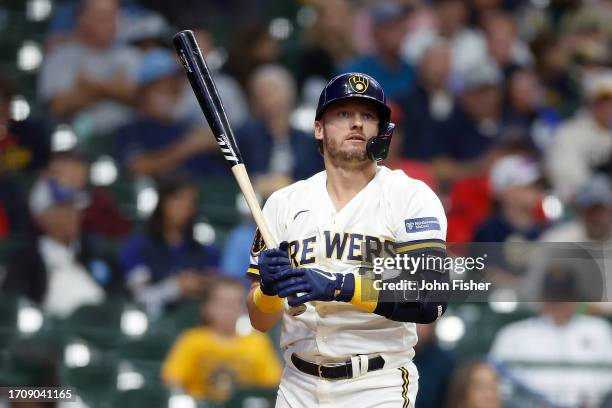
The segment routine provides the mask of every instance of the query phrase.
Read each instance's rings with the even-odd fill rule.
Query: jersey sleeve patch
[[[254,237],[250,252],[252,257],[257,258],[262,251],[266,249],[266,245],[262,235],[259,230],[259,228],[256,228],[255,236]]]
[[[419,218],[406,219],[404,220],[405,228],[407,233],[416,233],[424,231],[441,231],[440,221],[435,217],[423,217]]]

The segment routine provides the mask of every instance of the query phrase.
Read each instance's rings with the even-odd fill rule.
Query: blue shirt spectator
[[[177,149],[178,146],[184,146],[189,138],[200,137],[204,138],[210,135],[193,133],[190,137],[191,130],[185,122],[163,122],[151,117],[141,117],[120,128],[115,134],[115,150],[117,159],[123,167],[129,169],[135,159],[143,155]],[[176,163],[175,167],[166,169],[184,172],[195,178],[207,175],[211,176],[228,177],[228,172],[223,157],[215,152],[195,154]]]
[[[360,72],[368,74],[376,78],[383,88],[388,98],[394,99],[411,90],[415,80],[415,76],[413,68],[401,58],[401,50],[404,39],[408,32],[407,20],[409,13],[408,9],[393,1],[384,1],[376,4],[370,11],[370,18],[372,22],[372,39],[376,53],[359,57],[349,62],[340,69],[341,72]]]
[[[197,188],[186,178],[174,174],[161,180],[158,189],[158,203],[149,220],[145,233],[133,237],[124,244],[120,254],[119,261],[125,275],[127,285],[137,301],[143,304],[149,313],[155,316],[159,315],[165,308],[185,298],[196,298],[203,295],[210,276],[217,273],[216,268],[219,262],[219,253],[213,245],[204,245],[194,239],[193,228],[197,212]]]
[[[292,128],[288,128],[288,134],[285,139],[275,138],[263,121],[251,118],[237,133],[238,141],[246,166],[252,174],[263,174],[271,172],[285,173],[296,180],[305,179],[322,170],[323,170],[323,159],[317,148],[316,142],[312,136],[302,131]],[[275,158],[275,156],[285,157],[283,159]]]
[[[366,55],[355,59],[343,66],[340,72],[359,72],[367,74],[377,79],[385,91],[388,98],[395,99],[399,97],[412,89],[415,81],[415,76],[414,69],[407,63],[403,61],[399,61],[394,65],[390,65],[385,63],[378,57],[374,55]]]
[[[191,128],[185,123],[177,119],[178,114],[177,109],[183,93],[184,78],[174,56],[166,49],[154,49],[144,55],[138,75],[139,106],[140,116],[122,127],[115,134],[116,153],[120,162],[135,176],[156,176],[175,171],[180,171],[193,177],[210,176],[229,176],[217,145],[208,128]]]
[[[250,263],[249,254],[255,232],[255,225],[252,223],[245,223],[233,228],[227,237],[226,242],[221,259],[221,269],[226,275],[240,279],[244,279],[245,272],[248,268]]]

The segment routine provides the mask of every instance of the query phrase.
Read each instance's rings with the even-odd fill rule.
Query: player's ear
[[[317,120],[317,121],[314,122],[314,133],[315,139],[319,140],[323,140],[324,130],[322,121]]]

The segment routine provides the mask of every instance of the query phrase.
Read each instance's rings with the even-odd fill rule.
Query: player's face
[[[315,122],[315,137],[323,142],[324,153],[334,160],[353,162],[367,161],[366,144],[367,140],[377,135],[379,130],[379,120],[378,113],[374,104],[368,101],[352,99],[335,103],[327,108],[320,121]]]

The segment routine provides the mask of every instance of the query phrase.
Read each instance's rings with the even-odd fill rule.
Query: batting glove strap
[[[355,276],[352,274],[345,274],[347,275],[342,275],[340,287],[339,292],[336,297],[336,301],[350,302],[355,292]]]

